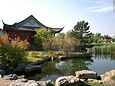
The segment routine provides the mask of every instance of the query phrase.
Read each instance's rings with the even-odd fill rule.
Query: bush
[[[14,40],[9,39],[8,35],[4,35],[0,37],[0,61],[4,64],[9,67],[10,66],[15,66],[19,63],[25,62],[26,60],[26,51],[28,43],[27,41],[23,41],[18,38]]]

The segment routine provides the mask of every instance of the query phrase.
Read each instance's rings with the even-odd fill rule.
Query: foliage
[[[95,33],[97,34],[93,34],[92,38],[91,36],[93,43],[107,43],[114,42],[114,38],[113,38],[108,35],[101,35],[101,33]]]
[[[58,34],[55,38],[55,43],[57,47],[57,49],[65,52],[67,54],[65,55],[70,55],[71,52],[75,51],[75,46],[79,46],[79,40],[69,36],[69,35],[62,33],[64,34],[60,33],[62,34]]]
[[[93,44],[95,45],[92,49],[92,53],[96,55],[115,55],[115,44],[113,43],[114,44],[110,43],[95,43],[97,44]]]
[[[42,50],[48,50],[52,48],[51,46],[50,48],[51,42],[54,40],[49,38],[52,38],[52,33],[50,29],[44,28],[38,28],[36,31],[35,40],[35,44],[36,42],[38,46],[38,50],[44,49]]]
[[[62,50],[64,45],[65,35],[67,34],[61,33],[59,35],[58,33],[56,37],[55,35],[55,41],[54,41],[57,46],[57,50]]]
[[[93,43],[98,43],[102,42],[101,38],[102,40],[102,36],[101,33],[97,33],[92,35],[92,39]]]
[[[92,41],[91,40],[92,34],[89,30],[90,25],[89,27],[88,22],[82,21],[81,21],[76,24],[71,32],[71,35],[75,38],[79,39],[80,43],[79,48],[80,51],[86,51],[86,48],[90,48],[91,46]]]
[[[2,63],[7,65],[8,66],[14,66],[18,64],[19,63],[27,61],[26,60],[26,51],[28,43],[25,39],[25,41],[20,40],[19,38],[14,40],[9,39],[8,35],[5,34],[5,35],[0,36],[0,60]]]

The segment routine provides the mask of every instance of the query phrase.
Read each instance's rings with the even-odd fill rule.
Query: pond
[[[61,76],[70,75],[75,73],[75,71],[81,70],[88,69],[96,71],[99,75],[105,73],[105,72],[110,70],[115,69],[115,58],[114,56],[104,55],[96,55],[94,56],[90,57],[92,58],[82,59],[78,58],[74,59],[71,59],[63,61],[54,61],[50,62],[50,61],[45,63],[41,65],[42,67],[42,72],[37,74],[28,76],[27,78],[31,79],[40,80],[50,80],[54,81],[58,78],[57,77]]]

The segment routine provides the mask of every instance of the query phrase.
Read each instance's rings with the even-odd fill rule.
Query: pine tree
[[[83,21],[79,21],[74,27],[72,31],[71,30],[71,35],[76,38],[80,40],[80,44],[78,49],[81,51],[86,51],[86,49],[91,47],[91,42],[92,44],[91,39],[92,34],[89,30],[90,26],[89,27],[88,22]]]

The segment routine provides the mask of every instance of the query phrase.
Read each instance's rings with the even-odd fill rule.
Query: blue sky
[[[76,25],[78,21],[80,21],[84,20],[88,22],[89,22],[90,28],[90,32],[91,30],[94,34],[95,33],[99,32],[103,34],[102,35],[106,34],[104,35],[108,34],[112,36],[115,34],[115,11],[113,14],[113,0],[0,0],[0,20],[4,20],[3,21],[8,24],[12,24],[16,22],[18,22],[24,19],[30,15],[34,15],[37,19],[45,25],[51,27],[61,27],[65,26],[63,32],[69,31],[69,30],[73,29],[74,25]],[[0,28],[4,27],[3,26],[2,22],[0,21]]]

